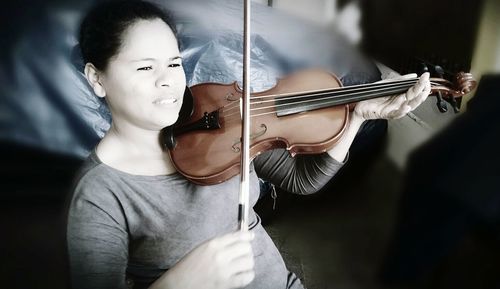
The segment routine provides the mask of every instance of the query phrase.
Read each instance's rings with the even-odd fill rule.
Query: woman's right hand
[[[253,232],[234,232],[206,241],[194,249],[185,256],[174,266],[161,276],[149,289],[174,289],[178,288],[191,289],[225,289],[240,288],[249,284],[255,278],[254,267],[254,256],[251,243],[254,237]]]

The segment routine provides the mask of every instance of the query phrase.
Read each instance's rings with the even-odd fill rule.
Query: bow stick
[[[249,81],[250,61],[250,12],[251,0],[244,0],[244,29],[243,34],[244,38],[243,45],[244,49],[243,54],[243,93],[240,102],[241,102],[242,132],[241,136],[242,140],[241,145],[241,162],[240,185],[239,199],[238,216],[240,231],[248,231],[249,199],[249,177],[250,155],[250,85]]]

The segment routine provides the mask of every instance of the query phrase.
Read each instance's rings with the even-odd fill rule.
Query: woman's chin
[[[157,126],[161,129],[172,125],[177,121],[178,116],[177,115],[174,117],[170,117],[157,122]]]

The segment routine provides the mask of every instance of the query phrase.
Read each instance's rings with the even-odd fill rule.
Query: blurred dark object
[[[497,151],[500,146],[500,121],[497,110],[500,105],[500,75],[488,75],[482,77],[475,95],[470,101],[466,112],[455,120],[443,131],[410,155],[400,206],[399,220],[395,232],[393,243],[389,245],[389,253],[382,274],[385,282],[406,284],[432,278],[438,283],[445,277],[441,272],[453,272],[445,265],[457,267],[457,261],[450,265],[449,260],[457,260],[457,254],[463,253],[462,247],[465,239],[475,240],[472,246],[479,248],[488,244],[489,258],[485,258],[478,262],[473,253],[468,259],[462,256],[460,260],[461,273],[453,277],[456,283],[462,283],[460,288],[498,288],[500,281],[497,272],[492,277],[490,267],[500,266],[500,261],[496,257],[500,252],[500,156]],[[443,286],[431,288],[452,288]]]
[[[0,244],[1,259],[0,282],[2,288],[47,288],[60,289],[67,288],[67,269],[65,253],[65,243],[63,233],[64,220],[62,212],[64,200],[71,189],[72,181],[75,174],[82,162],[80,158],[65,154],[51,153],[41,149],[22,145],[16,143],[0,142],[0,156],[2,163],[0,170],[0,182],[1,186],[0,201],[0,229],[2,233],[2,240]]]
[[[479,21],[484,1],[452,0],[428,0],[412,1],[382,0],[374,1],[362,0],[363,14],[363,25],[364,40],[363,45],[367,52],[389,67],[403,74],[417,71],[419,66],[422,62],[426,63],[429,67],[439,65],[444,68],[447,78],[461,71],[469,72],[471,64]]]
[[[0,142],[0,154],[2,161],[2,165],[0,169],[1,188],[0,201],[3,203],[32,204],[57,203],[63,201],[70,186],[74,174],[82,162],[81,158],[66,154],[48,152],[40,148],[32,147],[10,142]]]

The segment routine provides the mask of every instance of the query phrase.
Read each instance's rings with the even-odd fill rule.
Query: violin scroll
[[[460,72],[454,78],[454,82],[449,81],[445,79],[439,78],[432,78],[430,79],[432,86],[432,92],[441,92],[444,97],[451,98],[457,98],[461,97],[465,95],[471,91],[477,86],[477,82],[470,73]]]
[[[455,77],[455,82],[456,86],[460,92],[464,95],[470,92],[477,87],[477,82],[473,77],[471,73],[459,72]]]

